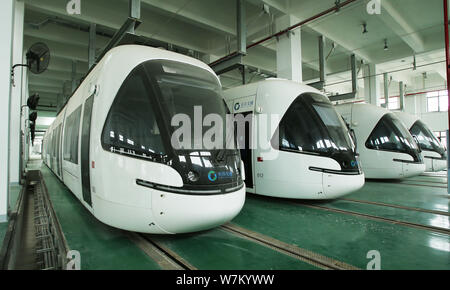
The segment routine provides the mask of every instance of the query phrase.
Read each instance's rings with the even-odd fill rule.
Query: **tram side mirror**
[[[27,101],[27,106],[32,110],[36,110],[37,107],[39,102],[40,98],[39,94],[36,93],[29,97]]]
[[[30,131],[32,146],[34,146],[35,134],[35,123],[31,123],[30,126]]]
[[[37,112],[34,112],[29,115],[30,128],[30,132],[32,144],[34,147],[35,131],[36,127],[36,123],[37,117],[38,117]]]
[[[356,134],[354,130],[355,129],[349,128],[350,135],[352,139],[355,146],[355,152],[358,156],[359,154],[357,152],[357,139]]]
[[[37,119],[38,115],[37,112],[34,112],[30,114],[29,117],[29,121],[35,123]]]

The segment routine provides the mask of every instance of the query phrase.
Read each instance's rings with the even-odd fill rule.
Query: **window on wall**
[[[441,112],[448,111],[448,92],[447,90],[443,90],[441,91],[431,92],[427,93],[427,111],[430,112]]]
[[[445,131],[437,131],[439,132],[434,132],[435,135],[444,147],[447,147],[447,138],[446,134],[447,135]]]
[[[392,110],[396,110],[400,109],[400,98],[398,97],[390,97],[389,100],[389,107],[388,109]],[[383,105],[385,104],[385,100],[383,97],[380,102],[381,105]]]

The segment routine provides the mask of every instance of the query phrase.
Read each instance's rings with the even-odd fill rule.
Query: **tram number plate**
[[[264,178],[264,174],[262,173],[257,173],[257,178]]]

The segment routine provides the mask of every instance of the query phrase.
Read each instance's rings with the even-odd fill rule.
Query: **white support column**
[[[11,100],[10,107],[11,105],[10,122],[10,163],[9,167],[10,173],[10,184],[18,184],[20,181],[20,124],[20,113],[22,102],[22,89],[23,71],[27,69],[23,67],[16,67],[15,72],[14,81],[15,85],[11,89]],[[13,60],[12,65],[23,63],[23,41],[24,19],[24,2],[17,0],[14,5],[13,47]]]
[[[10,76],[12,64],[12,50],[14,11],[14,0],[2,0],[2,7],[0,10],[0,23],[1,27],[0,32],[0,38],[2,41],[3,45],[0,45],[0,135],[3,139],[2,146],[0,146],[0,162],[1,166],[0,175],[0,222],[7,222],[8,205],[9,183],[9,138],[10,110],[11,76]]]
[[[389,84],[388,73],[384,73],[383,75],[384,93],[385,104],[382,106],[385,108],[389,108]]]
[[[399,99],[400,105],[400,109],[401,111],[405,111],[405,87],[403,82],[401,82],[399,83],[399,87],[400,101]]]
[[[71,82],[71,95],[74,92],[77,87],[76,74],[76,69],[77,71],[76,65],[77,67],[77,62],[74,60],[72,60],[72,65]]]
[[[97,27],[95,23],[90,23],[89,36],[88,55],[89,69],[95,64],[96,60],[96,31]]]
[[[277,41],[277,77],[292,80],[301,83],[303,82],[302,73],[302,61],[301,38],[301,30],[298,28],[279,37]],[[280,31],[285,29],[299,22],[299,19],[293,16],[287,15],[277,19],[277,30]]]
[[[28,139],[25,137],[28,135],[27,128],[27,120],[30,112],[28,107],[26,106],[22,108],[21,123],[21,134],[20,138],[22,138],[22,148],[21,146],[22,154],[22,161],[21,176],[25,172],[26,166],[28,162],[28,156],[27,152],[28,144]],[[25,105],[29,97],[28,80],[28,74],[29,74],[28,70],[24,69],[22,79],[23,77],[22,86],[22,104]],[[23,63],[26,63],[26,52],[24,52],[23,57]]]
[[[365,100],[367,103],[372,104],[378,106],[380,106],[380,100],[379,87],[376,74],[377,74],[376,69],[376,65],[374,64],[367,64],[365,65],[364,66],[364,82]]]

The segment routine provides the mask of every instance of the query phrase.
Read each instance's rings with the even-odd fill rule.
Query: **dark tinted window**
[[[410,131],[412,135],[417,137],[418,142],[421,149],[431,151],[435,151],[441,154],[445,153],[445,149],[428,127],[423,122],[419,120],[413,125]]]
[[[179,127],[170,125],[174,116],[180,114],[187,116],[189,121],[194,121],[213,113],[221,117],[224,125],[226,120],[227,108],[220,93],[221,88],[219,83],[213,74],[203,69],[187,64],[170,61],[160,61],[147,61],[134,69],[123,84],[114,101],[106,122],[102,136],[104,150],[148,158],[158,158],[169,155],[173,148],[165,148],[171,145],[171,136]],[[187,143],[184,139],[185,135],[175,141],[180,143],[176,149],[196,150],[211,149],[213,148],[203,148],[201,140],[205,132],[216,125],[213,121],[211,126],[202,126],[203,134],[194,134],[194,123],[191,124],[191,142]],[[195,108],[202,114],[194,119]],[[226,131],[224,130],[223,140],[226,141]],[[186,125],[180,122],[180,126]]]
[[[202,117],[204,118],[210,114],[214,114],[222,119],[222,124],[226,124],[227,107],[222,98],[220,85],[213,74],[201,68],[181,63],[166,61],[159,61],[157,62],[149,62],[144,65],[148,74],[156,84],[158,89],[163,110],[167,110],[168,116],[167,121],[170,122],[175,115],[180,114],[186,115],[193,122]],[[214,121],[210,126],[203,126],[202,134],[195,134],[194,129],[194,124],[191,124],[191,143],[186,143],[182,138],[178,148],[185,149],[194,149],[199,150],[212,149],[214,148],[204,148],[202,142],[204,134],[215,125]],[[194,118],[195,108],[197,108],[197,112],[202,114]],[[173,131],[177,130],[180,127],[174,126]],[[224,131],[223,139],[225,143],[225,129]],[[221,147],[225,147],[224,143]]]
[[[63,125],[59,124],[56,130],[56,158],[57,174],[60,175],[61,173],[61,169],[60,165],[61,161],[61,130],[62,126]]]
[[[296,99],[283,117],[279,127],[279,148],[281,149],[301,152],[318,153],[328,154],[333,152],[342,151],[347,151],[351,152],[353,149],[353,145],[344,122],[339,116],[328,100],[323,96],[316,94],[304,94]],[[274,139],[271,145],[275,146]]]
[[[416,150],[418,149],[417,145],[409,132],[397,117],[392,114],[386,114],[378,123],[368,139],[366,143],[366,147],[370,149],[379,150],[395,151],[400,152],[408,153],[412,150]]]
[[[68,116],[65,123],[64,140],[64,160],[68,161],[75,164],[78,164],[78,154],[79,134],[81,111],[82,107],[80,106],[73,112]]]
[[[148,158],[157,155],[165,155],[165,150],[162,141],[160,130],[157,123],[151,98],[155,96],[145,82],[145,74],[141,66],[133,71],[123,84],[118,93],[114,101],[110,111],[103,131],[102,142],[104,149],[114,152]]]

